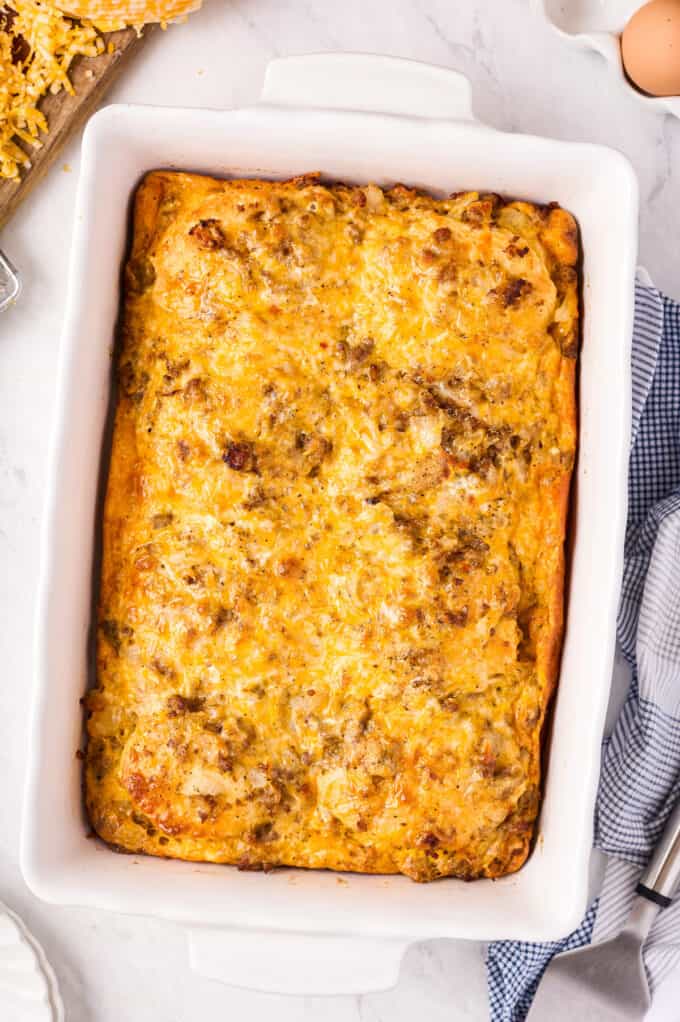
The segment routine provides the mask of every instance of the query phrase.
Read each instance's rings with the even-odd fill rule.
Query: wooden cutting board
[[[38,106],[45,115],[49,126],[49,132],[41,137],[42,147],[37,149],[22,144],[31,161],[31,167],[22,171],[19,181],[0,180],[0,229],[5,224],[23,199],[43,176],[70,136],[97,107],[105,93],[132,55],[139,50],[152,33],[154,26],[146,26],[140,37],[134,28],[103,34],[106,50],[96,57],[76,57],[72,63],[69,76],[76,92],[72,95],[63,90],[54,95],[48,93]]]

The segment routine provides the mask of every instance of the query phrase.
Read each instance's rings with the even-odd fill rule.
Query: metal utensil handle
[[[672,812],[667,822],[662,835],[638,884],[637,893],[655,902],[662,907],[668,907],[680,883],[680,800]]]

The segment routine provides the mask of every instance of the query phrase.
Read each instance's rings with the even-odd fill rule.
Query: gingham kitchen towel
[[[629,503],[622,590],[618,622],[618,644],[633,673],[629,694],[611,735],[604,742],[595,823],[595,845],[609,856],[602,889],[578,928],[564,940],[543,943],[493,942],[486,953],[491,1022],[523,1022],[542,975],[554,954],[615,935],[627,917],[637,879],[663,829],[667,817],[680,795],[680,305],[638,281],[632,356],[633,422],[629,485]],[[680,966],[680,897],[658,916],[645,946],[644,957],[652,992],[674,966]]]

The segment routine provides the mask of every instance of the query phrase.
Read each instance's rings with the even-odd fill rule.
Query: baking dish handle
[[[188,931],[190,966],[198,974],[234,986],[260,992],[294,995],[353,995],[386,990],[396,986],[402,959],[409,945],[404,940],[314,935],[301,933],[207,928],[199,927]]]
[[[475,122],[471,107],[471,88],[469,80],[461,73],[450,69],[402,58],[359,53],[321,53],[275,59],[267,65],[261,99],[263,103],[279,106],[361,111],[433,119],[444,119]]]

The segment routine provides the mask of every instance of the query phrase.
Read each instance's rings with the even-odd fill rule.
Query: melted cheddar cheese
[[[137,190],[132,248],[127,268],[114,436],[104,520],[97,686],[88,694],[87,805],[94,828],[104,840],[122,849],[257,868],[286,865],[409,875],[414,878],[499,876],[519,868],[528,854],[539,800],[541,730],[557,672],[562,626],[565,521],[575,446],[575,361],[578,344],[577,230],[566,211],[469,192],[440,200],[403,188],[327,186],[310,176],[287,182],[221,180],[154,171]]]

